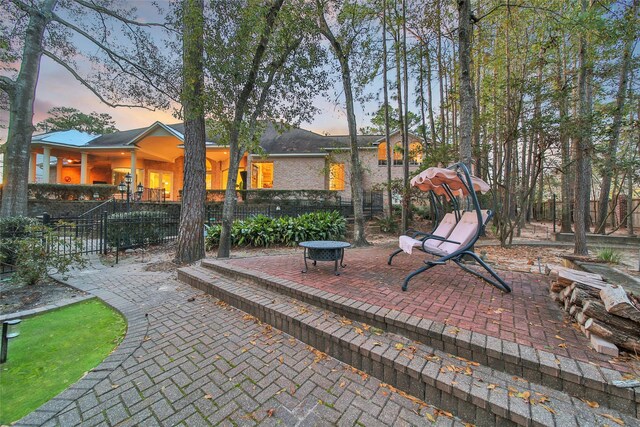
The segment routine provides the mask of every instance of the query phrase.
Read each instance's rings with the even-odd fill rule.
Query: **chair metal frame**
[[[455,170],[458,178],[471,199],[477,218],[477,227],[473,236],[468,242],[449,254],[443,255],[424,246],[424,240],[433,239],[458,244],[458,243],[439,236],[431,235],[427,233],[414,233],[414,239],[417,234],[424,235],[422,246],[417,248],[423,252],[439,256],[441,258],[434,260],[424,260],[425,265],[407,275],[403,281],[402,290],[406,291],[410,280],[417,275],[426,271],[438,265],[444,265],[448,261],[452,261],[465,271],[482,279],[499,289],[507,293],[511,292],[510,286],[487,264],[473,251],[473,246],[483,232],[486,225],[493,215],[493,211],[487,211],[487,218],[483,219],[482,211],[473,184],[468,168],[462,163],[456,163],[447,169]],[[463,260],[465,256],[471,257],[490,274],[491,278],[464,265]],[[459,222],[460,218],[457,200],[448,184],[444,183],[441,185],[449,196]],[[391,265],[392,259],[403,250],[395,250],[389,257],[387,265]],[[430,191],[432,198],[433,203],[433,191]]]

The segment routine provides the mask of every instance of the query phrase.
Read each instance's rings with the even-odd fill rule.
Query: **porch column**
[[[31,152],[30,162],[29,169],[29,177],[28,182],[33,184],[36,180],[36,169],[37,153],[35,152]]]
[[[80,175],[80,183],[83,184],[87,184],[87,176],[88,164],[87,166],[88,158],[88,154],[85,152],[81,152],[81,163],[80,168],[81,166]]]
[[[132,186],[135,192],[135,188],[138,183],[136,181],[136,154],[135,150],[131,150],[131,161],[130,172],[132,179]]]
[[[57,156],[56,175],[56,183],[60,184],[63,180],[62,179],[63,163],[63,159],[61,156]]]
[[[50,147],[44,147],[43,152],[43,178],[42,182],[45,183],[49,183],[50,179],[50,163],[51,151]]]

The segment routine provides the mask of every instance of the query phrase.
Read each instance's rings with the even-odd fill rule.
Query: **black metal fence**
[[[104,254],[119,250],[169,242],[177,239],[180,215],[180,204],[139,202],[111,199],[76,217],[56,217],[45,213],[39,217],[41,223],[49,228],[50,233],[42,234],[41,238],[46,239],[45,235],[50,236],[46,244],[47,249],[63,256],[97,253]],[[341,200],[331,203],[320,203],[316,201],[304,201],[300,200],[266,205],[243,203],[238,204],[235,211],[235,218],[244,220],[257,215],[265,215],[271,217],[294,216],[317,211],[339,211],[345,218],[353,217],[353,205],[351,201]],[[365,217],[369,219],[382,211],[382,193],[374,192],[364,193],[363,208]],[[210,224],[221,223],[223,204],[208,204],[206,210],[206,221]],[[10,272],[12,267],[8,265],[1,265],[1,273]]]

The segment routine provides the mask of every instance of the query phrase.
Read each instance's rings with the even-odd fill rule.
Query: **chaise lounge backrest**
[[[447,239],[453,230],[456,226],[456,219],[454,213],[447,213],[432,234],[433,235]],[[424,245],[431,248],[436,248],[440,246],[443,242],[442,240],[432,239],[428,239],[424,241]]]
[[[475,236],[478,230],[478,218],[476,212],[465,212],[453,231],[451,233],[447,239],[452,242],[444,242],[438,246],[438,250],[448,254],[450,254],[454,252],[470,242]],[[488,220],[488,213],[484,210],[482,213],[482,218],[483,224],[480,224],[480,228]],[[453,242],[460,242],[458,243],[451,243]]]

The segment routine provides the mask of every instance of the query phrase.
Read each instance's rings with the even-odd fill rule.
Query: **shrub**
[[[597,251],[597,258],[602,261],[615,264],[619,264],[621,260],[621,253],[613,248],[602,248]]]
[[[99,184],[91,185],[69,184],[35,183],[29,183],[28,188],[29,198],[41,200],[46,199],[73,200],[93,200],[94,194],[98,194],[100,199],[105,200],[114,196],[117,192],[117,188],[115,185]]]
[[[167,212],[159,211],[136,211],[134,212],[117,213],[109,215],[107,219],[107,241],[110,246],[115,247],[128,247],[141,246],[146,244],[159,243],[169,236],[176,235],[179,221],[170,216]]]
[[[338,212],[319,212],[309,213],[295,217],[284,216],[277,218],[271,218],[260,214],[248,220],[237,220],[233,223],[231,233],[232,246],[243,246],[266,247],[274,244],[289,245],[294,245],[301,241],[316,240],[334,240],[343,238],[346,230],[346,221]],[[219,245],[221,229],[221,225],[214,225],[207,228],[207,234],[205,240],[207,250],[211,250],[214,246]]]
[[[53,229],[43,225],[31,218],[21,217],[0,218],[0,263],[12,267],[13,271],[11,279],[14,283],[32,285],[44,280],[49,273],[56,273],[65,274],[72,265],[84,266],[86,261],[78,251],[80,243],[72,238],[58,236]],[[55,251],[50,249],[55,247]]]

